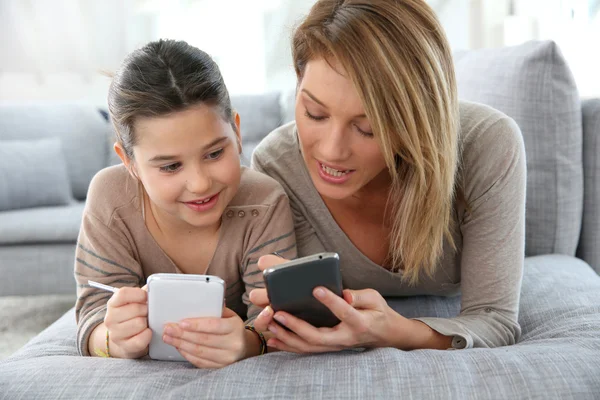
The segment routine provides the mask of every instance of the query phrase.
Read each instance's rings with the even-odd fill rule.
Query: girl
[[[146,292],[140,288],[150,274],[162,272],[217,275],[226,281],[226,307],[221,319],[191,319],[165,327],[163,340],[177,348],[184,357],[197,367],[221,367],[264,351],[264,338],[247,326],[261,310],[249,304],[248,293],[252,288],[263,287],[257,260],[261,255],[276,252],[292,258],[296,257],[294,229],[288,199],[279,184],[271,178],[240,166],[241,141],[239,115],[233,111],[228,93],[217,65],[206,53],[183,42],[161,40],[149,44],[128,56],[112,81],[108,97],[109,110],[118,139],[114,147],[123,164],[101,170],[91,181],[76,251],[75,275],[78,285],[76,309],[78,350],[83,355],[103,354],[121,358],[138,358],[146,355],[151,337],[147,319]],[[88,285],[88,279],[121,288],[112,296]]]

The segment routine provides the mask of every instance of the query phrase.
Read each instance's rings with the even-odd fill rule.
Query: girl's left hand
[[[394,347],[408,349],[413,348],[412,339],[415,327],[419,322],[405,318],[390,308],[384,298],[376,291],[371,289],[361,290],[344,290],[342,299],[324,287],[318,287],[313,291],[313,295],[336,315],[341,322],[333,328],[317,328],[285,312],[278,312],[272,315],[272,309],[268,306],[256,320],[266,320],[272,318],[280,324],[286,326],[291,332],[272,322],[268,326],[274,337],[268,340],[268,345],[279,350],[300,353],[309,353],[337,351],[347,348],[366,347]]]
[[[183,357],[198,368],[220,368],[245,358],[250,354],[249,347],[255,345],[248,334],[243,321],[235,312],[228,308],[224,308],[222,318],[199,318],[183,320],[179,323],[168,324],[165,328],[162,341],[177,348]]]

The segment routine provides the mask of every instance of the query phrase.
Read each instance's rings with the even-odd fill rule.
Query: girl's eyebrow
[[[157,155],[148,160],[148,162],[169,161],[175,160],[179,158],[179,156],[175,155]],[[216,139],[204,146],[203,150],[207,150],[212,147],[216,145],[220,144],[228,139],[227,135]]]

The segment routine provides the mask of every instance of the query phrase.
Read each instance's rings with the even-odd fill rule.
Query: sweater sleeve
[[[519,301],[524,261],[526,173],[525,150],[520,130],[514,120],[504,117],[491,125],[470,147],[463,150],[463,169],[464,189],[468,206],[463,221],[459,221],[463,239],[461,258],[461,279],[462,301],[460,315],[452,319],[435,318],[417,318],[440,333],[453,337],[452,348],[495,347],[513,344],[518,340],[521,332],[518,320]]]
[[[248,306],[247,323],[251,323],[258,315],[263,310],[249,301],[249,294],[253,289],[265,287],[262,272],[258,267],[258,259],[262,256],[276,252],[286,259],[294,259],[297,255],[295,233],[288,198],[279,186],[279,193],[276,199],[264,213],[259,225],[252,231],[247,249],[244,253],[242,279],[245,286],[245,291],[242,297],[243,302]]]
[[[88,279],[112,286],[119,287],[127,286],[136,287],[142,286],[144,281],[142,269],[138,261],[134,258],[132,249],[127,239],[90,213],[87,207],[84,213],[76,249],[74,274],[77,285],[76,315],[77,327],[77,347],[80,355],[89,356],[88,344],[91,333],[95,327],[103,322],[106,312],[106,305],[112,294],[108,292],[89,286]]]

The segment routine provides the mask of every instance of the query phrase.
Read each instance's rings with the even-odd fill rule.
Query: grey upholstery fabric
[[[575,255],[581,226],[583,202],[582,139],[581,107],[578,93],[571,73],[555,42],[529,42],[520,46],[496,49],[460,52],[455,55],[456,71],[460,98],[490,105],[515,119],[523,133],[527,155],[528,172],[526,234],[526,255],[534,255],[555,253]]]
[[[73,273],[74,265],[75,243],[49,243],[47,244],[28,244],[0,245],[0,296],[17,296],[51,294],[74,294],[76,287]]]
[[[74,243],[77,239],[84,207],[84,202],[74,202],[69,205],[60,207],[38,207],[33,209],[8,211],[0,213],[0,245],[35,243],[54,243],[61,242]]]
[[[235,96],[231,99],[234,109],[240,114],[242,143],[243,150],[242,157],[242,163],[248,166],[251,154],[256,146],[264,136],[281,125],[282,119],[279,93],[269,93],[258,95]]]
[[[0,140],[0,211],[14,210],[44,206],[53,206],[70,204],[71,196],[71,189],[65,160],[61,145],[61,140],[57,137],[33,140]],[[4,225],[0,224],[0,236]]]
[[[523,328],[523,338],[517,345],[492,349],[477,349],[446,351],[424,350],[405,352],[393,349],[383,349],[300,356],[287,353],[274,353],[240,362],[220,370],[198,370],[185,363],[89,358],[78,357],[75,345],[75,324],[72,310],[17,353],[0,364],[0,391],[8,398],[37,398],[41,399],[72,398],[268,398],[279,399],[312,398],[339,399],[345,398],[470,399],[549,398],[594,399],[600,391],[600,279],[585,263],[568,256],[544,256],[527,259],[523,284],[520,322]],[[459,311],[461,298],[413,297],[391,300],[390,304],[407,317],[426,316],[453,316]]]
[[[581,237],[577,253],[578,257],[583,259],[589,264],[600,274],[600,99],[591,99],[583,102],[582,106],[583,122],[583,142],[584,182],[584,217],[582,223]]]
[[[90,180],[97,171],[105,167],[107,158],[106,147],[106,137],[109,133],[109,126],[96,108],[88,105],[66,104],[43,104],[25,104],[3,105],[0,109],[0,140],[33,139],[49,137],[60,137],[62,141],[62,146],[65,156],[74,197],[80,200],[85,198]]]

